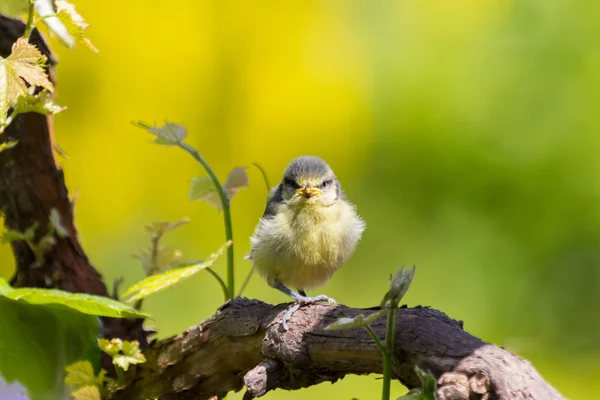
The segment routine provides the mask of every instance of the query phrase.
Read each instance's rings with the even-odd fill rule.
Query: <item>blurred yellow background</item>
[[[404,301],[410,306],[429,305],[463,321],[470,332],[531,360],[543,376],[569,399],[589,399],[600,391],[600,172],[599,153],[600,61],[600,4],[541,0],[452,1],[304,1],[300,2],[242,1],[72,1],[91,25],[87,35],[101,52],[96,55],[79,46],[73,52],[51,41],[59,59],[57,102],[69,109],[55,118],[56,139],[69,158],[62,160],[70,193],[79,192],[75,214],[83,246],[108,283],[123,275],[127,287],[144,276],[140,264],[130,256],[149,243],[144,224],[189,216],[193,221],[167,236],[164,243],[178,248],[189,258],[202,258],[225,242],[221,215],[205,203],[186,200],[190,179],[204,172],[182,151],[150,144],[151,136],[130,124],[133,119],[161,123],[166,119],[187,126],[190,143],[206,157],[221,179],[235,166],[249,166],[250,183],[232,200],[238,288],[251,265],[242,258],[249,251],[249,237],[264,208],[266,190],[253,161],[263,165],[274,184],[290,159],[311,153],[325,158],[334,169],[368,227],[356,254],[321,291],[350,307],[376,306],[387,288],[389,275],[402,266],[417,265],[415,280]],[[157,294],[145,303],[162,337],[173,335],[211,315],[223,301],[218,285],[208,274],[200,274],[171,290]],[[272,391],[265,399],[379,399],[380,382],[373,376],[355,377],[294,392]],[[244,295],[274,303],[289,301],[255,275]],[[10,276],[14,268],[9,246],[0,247],[0,274]],[[406,390],[397,383],[392,389],[398,397]],[[225,258],[215,268],[225,274]]]

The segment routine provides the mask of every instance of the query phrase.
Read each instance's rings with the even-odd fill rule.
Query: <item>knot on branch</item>
[[[438,388],[437,395],[440,400],[468,400],[472,399],[485,400],[491,400],[491,395],[490,390],[491,386],[489,378],[483,373],[478,373],[470,377],[463,373],[454,372],[450,372],[442,375],[438,381]]]

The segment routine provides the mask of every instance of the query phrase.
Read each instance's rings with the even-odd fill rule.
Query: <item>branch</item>
[[[64,179],[64,174],[55,157],[52,117],[30,112],[19,114],[0,136],[0,144],[9,141],[19,141],[15,147],[0,153],[0,208],[6,228],[22,232],[37,223],[36,242],[47,233],[50,212],[53,208],[58,211],[61,223],[69,235],[63,238],[55,237],[56,243],[44,255],[44,263],[40,266],[33,266],[37,259],[25,241],[12,241],[11,246],[17,265],[17,271],[10,283],[16,287],[36,287],[61,289],[66,291],[108,296],[107,290],[100,274],[94,269],[80,244],[74,221],[73,208]],[[137,340],[143,345],[147,342],[141,319],[131,319],[125,320],[104,318],[106,336]],[[0,15],[0,56],[6,58],[11,52],[12,45],[24,32],[25,24],[21,21]],[[37,29],[33,29],[29,39],[48,59],[47,75],[54,83],[54,68],[57,62]]]
[[[145,351],[147,363],[138,365],[126,374],[126,387],[113,395],[112,400],[159,398],[164,399],[206,399],[225,396],[229,392],[246,388],[245,400],[258,397],[275,388],[294,390],[329,381],[334,382],[349,374],[382,374],[382,358],[372,339],[364,329],[326,331],[322,329],[339,318],[374,312],[379,308],[353,309],[342,306],[313,305],[300,308],[294,315],[287,332],[282,329],[280,322],[287,305],[272,306],[256,300],[237,298],[220,307],[212,317],[177,336],[153,343]],[[454,321],[439,311],[424,307],[402,308],[398,311],[397,334],[395,342],[393,376],[409,388],[420,387],[420,382],[414,371],[414,365],[430,370],[440,381],[438,396],[440,400],[495,399],[562,399],[559,393],[543,380],[530,363],[495,346],[488,344],[464,331],[461,322]],[[382,318],[371,325],[379,337],[385,337],[386,321]]]
[[[281,329],[280,320],[288,305],[273,306],[257,301],[238,298],[226,303],[209,319],[177,336],[150,344],[145,350],[147,362],[129,369],[123,388],[112,396],[113,400],[154,398],[167,399],[206,399],[246,388],[245,399],[258,397],[275,388],[293,390],[329,381],[334,382],[348,374],[382,373],[381,356],[369,334],[363,329],[324,331],[324,327],[341,317],[353,317],[359,313],[373,312],[378,309],[352,309],[342,306],[314,305],[302,308],[295,313],[288,332]],[[0,137],[0,142],[18,140],[18,146],[0,153],[0,206],[7,228],[23,231],[37,222],[37,239],[46,234],[50,210],[56,209],[69,236],[57,239],[56,244],[44,256],[43,265],[33,268],[35,257],[25,242],[14,242],[12,248],[17,264],[17,272],[12,282],[15,286],[48,287],[107,296],[106,287],[81,247],[73,219],[73,211],[61,170],[53,154],[52,118],[35,113],[29,113],[18,116]],[[551,400],[563,398],[536,371],[530,363],[495,346],[486,343],[464,331],[461,323],[449,318],[442,312],[423,307],[398,309],[397,328],[392,373],[394,377],[411,389],[421,384],[414,372],[414,365],[431,370],[439,379],[439,400],[484,399],[536,399]],[[139,341],[142,347],[147,343],[141,320],[119,320],[105,319],[104,336]],[[0,15],[0,56],[7,57],[12,44],[25,30],[24,23]],[[48,73],[52,78],[53,58],[38,31],[34,29],[29,39],[50,59]],[[384,337],[385,323],[384,318],[372,324],[376,336]]]

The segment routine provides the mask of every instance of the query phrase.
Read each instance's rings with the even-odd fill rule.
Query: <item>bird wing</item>
[[[283,204],[282,189],[282,185],[278,185],[270,190],[267,200],[266,207],[261,220],[273,218],[276,215],[278,207]],[[254,248],[251,248],[250,253],[244,257],[245,259],[252,260],[252,255]]]

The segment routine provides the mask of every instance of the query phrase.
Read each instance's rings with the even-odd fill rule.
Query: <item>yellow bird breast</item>
[[[365,227],[364,223],[356,214],[352,205],[340,200],[327,208],[313,203],[299,206],[282,205],[275,216],[261,220],[251,239],[252,247],[252,258],[255,270],[268,281],[278,281],[284,285],[300,289],[309,289],[324,285],[338,268],[352,255]]]

